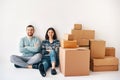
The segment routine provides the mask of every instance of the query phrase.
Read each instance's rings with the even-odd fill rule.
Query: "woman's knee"
[[[55,56],[56,55],[54,50],[51,50],[50,53],[50,55]]]

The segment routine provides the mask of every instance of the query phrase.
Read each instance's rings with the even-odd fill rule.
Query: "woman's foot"
[[[46,75],[46,71],[45,73],[44,67],[42,63],[41,62],[38,66],[38,68],[42,76],[45,77]]]
[[[52,75],[56,75],[57,73],[55,69],[51,69],[51,73]]]

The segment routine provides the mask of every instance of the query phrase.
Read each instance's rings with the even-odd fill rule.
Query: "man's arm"
[[[30,53],[30,51],[25,48],[25,46],[23,38],[20,40],[19,48],[21,53]]]
[[[39,39],[40,38],[35,38],[35,41],[34,46],[26,46],[25,48],[29,51],[34,53],[39,52],[40,52],[40,48],[41,42]]]

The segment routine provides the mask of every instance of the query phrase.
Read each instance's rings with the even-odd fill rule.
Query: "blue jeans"
[[[50,50],[52,51],[49,53],[51,55],[47,56],[43,56],[42,61],[42,63],[44,67],[45,71],[46,71],[51,67],[51,63],[54,62],[55,62],[57,67],[59,64],[59,60],[54,50]]]

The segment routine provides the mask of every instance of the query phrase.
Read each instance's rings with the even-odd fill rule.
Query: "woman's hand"
[[[51,50],[45,50],[48,51],[50,53]]]

